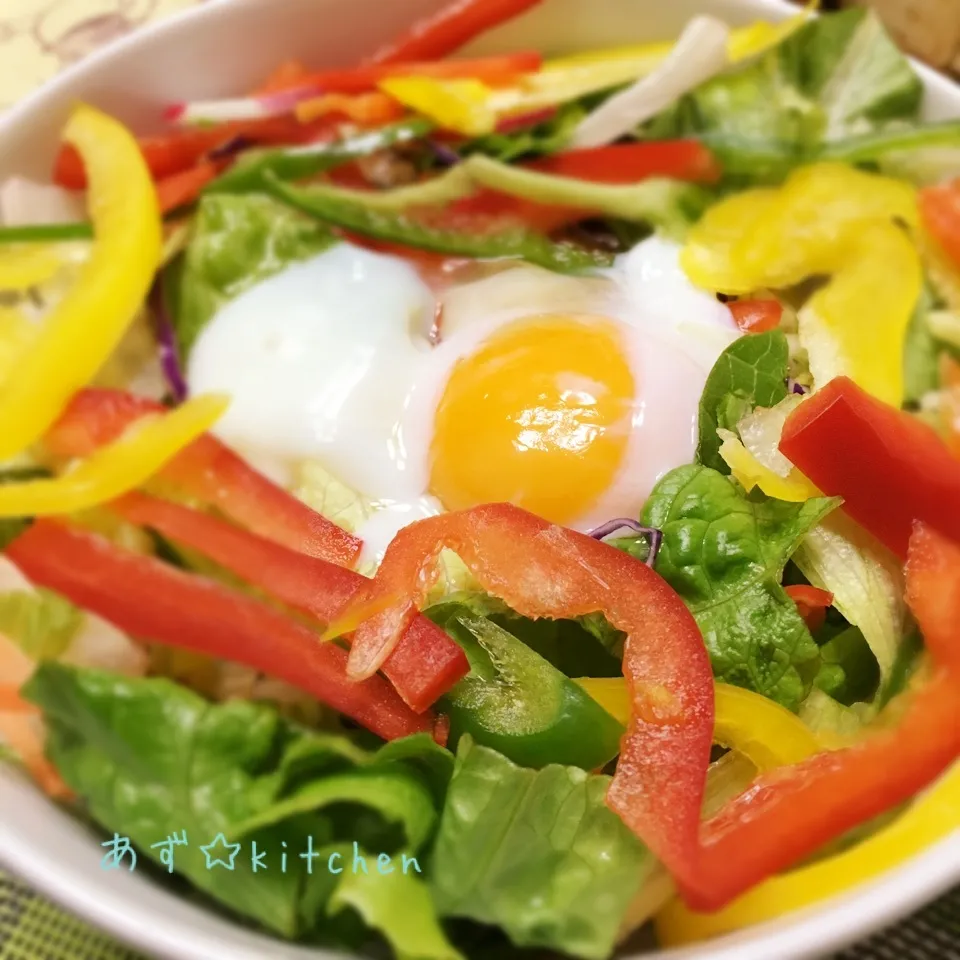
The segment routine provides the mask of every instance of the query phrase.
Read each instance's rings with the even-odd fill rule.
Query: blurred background
[[[103,44],[144,24],[201,2],[230,2],[226,0],[0,0],[0,109],[12,103],[61,69]],[[960,77],[960,0],[822,0],[823,8],[857,5],[874,7],[906,50],[938,69]]]

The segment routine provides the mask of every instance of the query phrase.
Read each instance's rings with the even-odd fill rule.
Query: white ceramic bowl
[[[225,97],[250,88],[283,58],[299,57],[314,65],[348,65],[413,19],[440,6],[442,0],[231,0],[207,5],[126,38],[68,71],[0,118],[0,180],[15,172],[45,178],[57,145],[58,133],[72,103],[80,99],[99,105],[142,131],[158,125],[160,105],[175,99]],[[79,915],[144,952],[166,960],[281,960],[343,956],[284,944],[248,930],[175,895],[141,875],[101,870],[99,838],[51,803],[14,770],[0,766],[0,861],[30,884]],[[646,956],[676,960],[786,960],[823,955],[905,915],[960,881],[960,830],[937,847],[866,886],[814,908],[700,946]],[[476,49],[539,48],[549,53],[676,37],[691,15],[707,11],[738,25],[758,18],[781,19],[796,10],[777,0],[549,0],[520,20],[484,38]],[[960,89],[923,69],[930,117],[960,116]]]

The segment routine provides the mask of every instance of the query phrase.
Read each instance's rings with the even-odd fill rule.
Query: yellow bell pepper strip
[[[88,170],[90,215],[94,225],[95,239],[91,257],[82,267],[76,284],[50,314],[0,390],[0,460],[12,457],[40,438],[62,411],[77,389],[89,382],[116,346],[142,304],[152,282],[161,255],[162,229],[156,192],[135,139],[121,124],[90,106],[78,106],[67,123],[63,138],[78,149]]]
[[[207,431],[226,409],[227,397],[212,394],[198,397],[163,415],[141,421],[118,439],[93,453],[86,459],[57,477],[0,485],[0,516],[35,516],[74,513],[114,499],[144,483],[184,448]]]
[[[480,80],[470,79],[439,80],[431,77],[392,77],[380,82],[379,89],[399,103],[434,121],[441,128],[468,136],[479,136],[492,132],[497,125],[497,114],[493,101],[494,91]]]
[[[799,762],[823,749],[814,735],[798,717],[770,699],[748,690],[721,683],[715,683],[715,705],[714,738],[715,742],[741,753],[761,772]],[[626,726],[630,719],[630,700],[624,677],[612,678],[583,678],[575,681],[608,712]]]
[[[814,733],[794,714],[775,702],[752,691],[719,682],[716,686],[715,742],[743,754],[762,772],[801,761],[823,750]]]
[[[916,236],[920,229],[916,189],[904,182],[825,162],[798,169],[781,188],[746,191],[712,208],[691,233],[680,262],[694,283],[718,293],[743,294],[761,288],[782,289],[823,274],[831,278],[799,312],[800,341],[809,354],[811,371],[818,386],[839,375],[847,375],[873,395],[899,407],[903,397],[903,352],[906,332],[922,288],[922,265],[916,247],[904,228]]]
[[[62,261],[56,250],[44,245],[32,246],[0,248],[0,290],[22,291],[51,279],[59,270],[62,265]]]
[[[749,492],[755,487],[759,487],[764,494],[775,499],[793,502],[803,502],[820,494],[816,487],[811,483],[797,470],[792,470],[789,477],[782,477],[756,459],[737,436],[731,431],[720,429],[718,433],[723,441],[719,449],[719,454],[730,468],[732,476]]]
[[[15,367],[18,360],[39,329],[38,324],[33,323],[16,307],[0,307],[0,385],[4,382]]]
[[[424,76],[389,77],[379,82],[379,88],[399,102],[434,121],[443,128],[469,136],[479,136],[492,132],[500,120],[512,116],[520,116],[630,83],[651,73],[659,67],[675,47],[670,41],[582,53],[547,61],[539,71],[525,74],[513,86],[493,88],[477,79],[447,79]],[[728,46],[731,62],[735,63],[756,55],[780,42],[805,23],[809,14],[801,13],[777,25],[761,22],[733,31]]]
[[[759,21],[737,30],[733,31],[728,42],[728,55],[731,62],[736,63],[757,56],[778,45],[806,24],[819,7],[819,0],[812,0],[803,11],[777,24],[773,24],[765,21]]]
[[[672,901],[658,914],[655,923],[661,946],[672,947],[723,934],[772,919],[851,889],[922,852],[960,827],[960,764],[956,766],[894,821],[851,849],[786,874],[767,880],[718,912],[706,914],[690,911],[679,898]]]
[[[843,269],[835,274],[833,281],[816,293],[798,315],[800,339],[809,356],[810,368],[816,384],[821,385],[839,376],[847,375],[871,394],[895,406],[901,406],[904,397],[903,357],[906,332],[923,288],[923,267],[915,245],[901,228],[888,221],[868,225],[851,243]]]

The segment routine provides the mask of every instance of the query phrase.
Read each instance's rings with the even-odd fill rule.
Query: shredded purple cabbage
[[[462,157],[454,150],[448,146],[440,142],[433,140],[428,141],[430,147],[433,151],[436,159],[441,166],[448,167],[454,166],[462,162]]]
[[[798,395],[805,395],[808,393],[808,389],[791,378],[786,379],[786,385],[790,393]]]
[[[621,530],[628,529],[647,538],[649,547],[649,552],[645,562],[648,566],[653,567],[663,539],[663,533],[660,529],[645,526],[630,518],[615,518],[590,531],[589,535],[595,539],[602,540]]]
[[[166,306],[163,290],[163,276],[161,271],[156,277],[149,299],[155,332],[158,342],[159,355],[162,369],[175,402],[182,403],[188,395],[188,389],[180,360],[176,337],[171,318]]]
[[[237,135],[211,150],[207,154],[208,159],[213,160],[217,160],[231,157],[240,152],[254,145],[255,141],[247,137],[241,135]]]

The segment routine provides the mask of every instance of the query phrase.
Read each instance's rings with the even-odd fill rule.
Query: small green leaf
[[[789,352],[786,336],[781,330],[774,330],[766,333],[747,335],[736,340],[723,351],[708,376],[699,404],[697,461],[706,466],[727,475],[731,471],[719,453],[721,441],[717,433],[718,427],[735,432],[740,419],[756,406],[773,407],[787,396],[786,380]]]
[[[784,566],[809,530],[840,503],[835,499],[815,498],[802,503],[748,499],[734,481],[707,467],[694,465],[674,469],[659,482],[646,504],[641,522],[661,529],[664,536],[655,568],[685,601],[700,626],[716,677],[726,682],[752,689],[795,711],[808,693],[820,665],[820,652],[793,603],[780,585]]]

